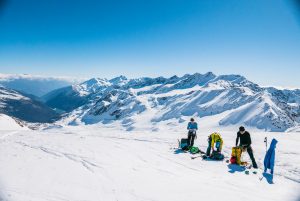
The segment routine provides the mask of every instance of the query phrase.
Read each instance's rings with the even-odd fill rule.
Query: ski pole
[[[266,153],[267,151],[267,137],[265,137],[264,141],[266,145]]]

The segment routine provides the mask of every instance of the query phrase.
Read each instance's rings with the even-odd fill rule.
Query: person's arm
[[[196,130],[198,130],[198,124],[196,122]]]
[[[188,131],[190,128],[190,123],[188,123],[187,128]]]
[[[236,147],[238,145],[239,137],[239,133],[237,133],[236,143]]]

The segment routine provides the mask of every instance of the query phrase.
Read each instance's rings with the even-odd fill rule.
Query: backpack
[[[190,147],[190,149],[189,150],[191,154],[196,154],[200,152],[200,149],[197,147]]]
[[[221,144],[221,140],[219,138],[216,142],[216,145],[215,145],[217,149],[220,149]]]
[[[241,159],[242,149],[239,147],[233,147],[232,150],[231,158],[230,160],[231,164],[236,164],[240,165],[241,163]]]
[[[215,151],[214,150],[210,158],[214,160],[223,160],[224,159],[224,155],[219,152]]]
[[[179,148],[184,149],[182,150],[187,150],[188,148],[188,139],[184,138],[182,138],[179,143]]]

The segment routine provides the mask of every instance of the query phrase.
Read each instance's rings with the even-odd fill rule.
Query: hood
[[[271,149],[275,149],[278,142],[276,139],[272,139],[270,147]]]

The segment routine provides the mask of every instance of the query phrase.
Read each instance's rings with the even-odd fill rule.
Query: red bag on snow
[[[236,164],[236,157],[232,156],[230,159],[230,163],[232,164]]]

